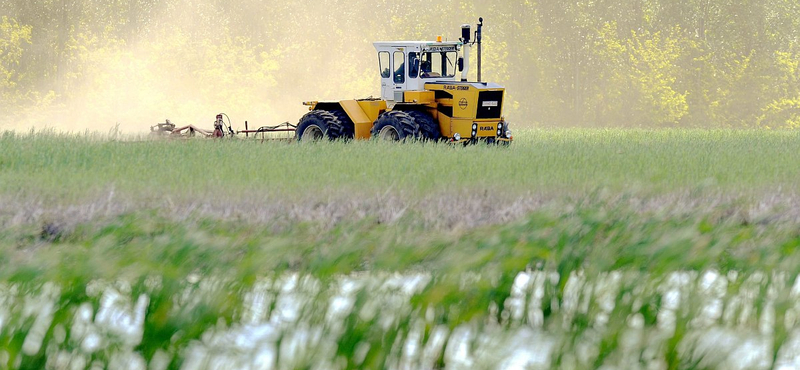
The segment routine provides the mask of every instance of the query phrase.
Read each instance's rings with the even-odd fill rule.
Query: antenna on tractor
[[[475,41],[478,46],[478,52],[477,75],[477,81],[480,82],[482,81],[481,77],[481,73],[482,53],[481,49],[482,33],[483,19],[484,18],[480,17],[476,32]]]

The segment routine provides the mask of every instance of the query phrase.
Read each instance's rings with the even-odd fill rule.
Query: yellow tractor
[[[373,137],[389,140],[419,139],[436,141],[441,140],[467,143],[482,140],[489,143],[508,144],[512,141],[511,133],[502,113],[505,89],[498,84],[481,82],[481,36],[483,21],[480,17],[472,42],[471,25],[463,25],[461,38],[457,41],[442,41],[440,36],[437,41],[391,41],[374,43],[378,56],[381,85],[381,97],[355,100],[303,102],[311,111],[301,118],[296,128],[296,139],[300,141],[327,139],[368,139]],[[467,82],[470,48],[477,44],[478,50],[478,61],[477,82]]]

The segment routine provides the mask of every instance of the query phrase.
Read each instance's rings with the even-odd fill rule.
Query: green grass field
[[[254,196],[301,199],[397,193],[411,200],[432,195],[441,196],[487,190],[511,194],[545,193],[554,195],[581,194],[601,188],[610,191],[654,195],[704,188],[721,191],[753,194],[780,188],[789,191],[796,190],[800,174],[795,165],[800,161],[800,138],[797,132],[668,130],[664,131],[580,130],[522,131],[513,146],[507,150],[483,146],[465,148],[426,144],[395,145],[386,143],[363,142],[310,145],[261,144],[258,140],[242,141],[155,141],[141,142],[109,141],[85,136],[5,134],[0,140],[3,150],[0,164],[3,176],[0,193],[13,196],[42,197],[50,201],[86,200],[114,188],[117,193],[143,199],[168,195],[175,197],[214,197],[233,200]]]
[[[800,273],[799,135],[793,131],[610,130],[519,130],[511,148],[420,143],[396,144],[369,142],[304,144],[229,140],[156,141],[45,133],[2,135],[0,144],[0,368],[65,368],[104,364],[177,369],[236,368],[515,368],[661,368],[766,369],[794,365],[800,357],[796,279]],[[245,346],[231,338],[249,332]],[[253,334],[253,325],[273,334]]]

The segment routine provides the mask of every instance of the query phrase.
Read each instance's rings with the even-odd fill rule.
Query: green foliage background
[[[446,1],[418,2],[311,0],[283,2],[200,0],[94,0],[34,1],[11,0],[0,3],[0,107],[5,113],[0,124],[7,127],[26,125],[98,129],[119,124],[123,130],[134,131],[164,117],[197,125],[222,110],[241,120],[247,119],[265,124],[284,120],[295,121],[302,113],[302,100],[355,98],[378,94],[378,77],[371,42],[389,39],[457,38],[461,23],[474,23],[479,15],[485,18],[484,79],[504,84],[508,89],[507,117],[519,126],[746,127],[784,128],[800,126],[800,49],[800,3],[796,0],[770,0],[760,1],[702,0],[496,1],[489,4]]]

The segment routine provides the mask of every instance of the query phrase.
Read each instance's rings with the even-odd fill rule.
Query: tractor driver
[[[394,74],[394,82],[397,83],[403,83],[405,80],[404,76],[405,70],[405,65],[403,61],[395,71]]]
[[[421,64],[421,77],[425,78],[432,77],[440,77],[440,73],[432,72],[431,62],[427,60],[423,60]]]

